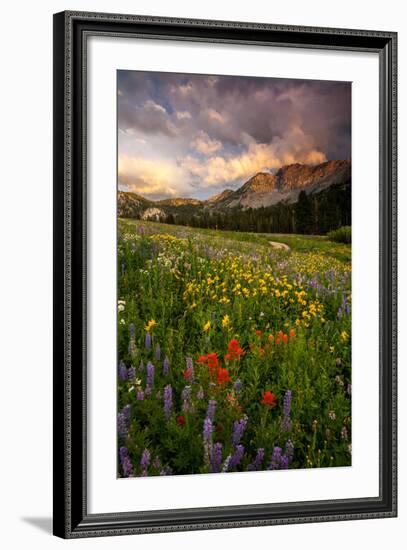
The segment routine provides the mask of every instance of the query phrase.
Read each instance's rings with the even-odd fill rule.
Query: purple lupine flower
[[[264,448],[259,448],[257,451],[256,456],[252,463],[248,465],[248,471],[258,471],[261,467],[262,461],[263,463],[265,453]]]
[[[166,356],[163,363],[163,375],[166,376],[168,375],[169,371],[169,361],[168,356]]]
[[[130,422],[131,412],[131,406],[132,405],[128,404],[122,409],[122,415],[123,413],[126,422],[128,423]]]
[[[244,455],[245,450],[243,445],[238,444],[240,445],[237,445],[229,463],[229,470],[230,470],[236,467],[240,462]]]
[[[139,390],[136,397],[138,401],[143,401],[145,398],[145,392],[143,390]]]
[[[194,382],[194,373],[193,360],[191,357],[187,357],[186,360],[186,370],[189,374],[188,380],[192,383]]]
[[[291,410],[292,393],[290,389],[285,392],[283,404],[283,412],[284,416],[281,425],[282,430],[285,431],[290,431],[292,427],[292,423],[290,418]]]
[[[201,385],[198,391],[196,396],[198,400],[203,400],[204,398],[204,392],[202,387]]]
[[[126,438],[128,434],[128,430],[130,422],[131,412],[131,405],[127,404],[122,410],[122,411],[118,413],[117,420],[117,428],[118,434],[120,438]]]
[[[172,404],[172,388],[170,384],[169,384],[165,386],[164,391],[164,413],[167,419],[169,418],[171,414]]]
[[[206,416],[213,422],[214,421],[217,403],[217,401],[215,400],[209,400],[207,410]]]
[[[181,398],[183,401],[183,411],[188,412],[190,409],[190,403],[192,387],[188,385],[189,386],[185,386],[181,393]]]
[[[235,421],[233,425],[232,442],[233,445],[236,446],[238,445],[243,435],[247,425],[247,418],[243,417],[241,420]]]
[[[129,477],[133,472],[133,466],[126,447],[120,447],[119,451],[120,461],[122,469],[123,475],[125,477]]]
[[[157,361],[160,361],[161,357],[161,349],[159,344],[158,342],[155,348],[155,357]]]
[[[283,406],[284,415],[286,416],[290,416],[291,410],[291,406],[292,394],[291,390],[287,390],[285,393],[284,397]]]
[[[143,452],[141,457],[140,462],[141,467],[145,470],[147,469],[150,463],[151,457],[151,455],[148,449],[145,448]]]
[[[285,447],[285,454],[288,458],[290,463],[293,459],[294,453],[294,446],[293,442],[289,439],[290,440],[287,440]]]
[[[123,439],[127,437],[128,429],[128,423],[127,423],[125,415],[121,412],[119,412],[117,416],[117,429],[119,438]]]
[[[127,376],[128,380],[132,380],[135,376],[136,372],[136,369],[134,367],[130,367],[127,372]]]
[[[145,347],[147,351],[149,351],[151,347],[151,344],[152,340],[150,332],[147,332],[145,338]]]
[[[203,437],[204,441],[210,442],[212,439],[213,430],[214,430],[213,424],[210,418],[206,417],[204,421],[203,428]]]
[[[286,455],[282,455],[281,457],[280,464],[280,469],[288,469],[289,463],[289,459]]]
[[[274,446],[273,452],[271,457],[271,461],[269,465],[268,470],[275,470],[279,469],[281,461],[281,452],[282,452],[281,448],[276,446],[275,448]]]
[[[234,387],[237,393],[241,393],[240,392],[242,388],[242,383],[240,379],[237,379],[234,384]]]
[[[121,361],[119,364],[118,373],[119,379],[123,381],[127,380],[127,368],[125,364]]]
[[[130,338],[134,340],[135,338],[135,327],[134,323],[130,323],[129,326],[129,328]]]
[[[140,235],[144,235],[146,231],[144,225],[143,227],[142,225],[138,227],[138,231]]]
[[[154,369],[155,369],[154,365],[150,362],[148,362],[147,365],[147,386],[151,388],[154,386]]]
[[[124,477],[128,477],[132,475],[133,471],[133,466],[131,460],[129,456],[125,456],[127,457],[124,457],[121,464],[122,466],[123,475]]]
[[[210,463],[210,470],[212,473],[216,473],[220,472],[222,463],[222,443],[218,442],[213,445],[211,452]]]
[[[152,390],[150,386],[146,386],[144,393],[145,396],[150,396],[152,392]]]
[[[121,461],[125,456],[129,455],[128,454],[128,451],[126,447],[123,446],[119,448],[119,455]]]

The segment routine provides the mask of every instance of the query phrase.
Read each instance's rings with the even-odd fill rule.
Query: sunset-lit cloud
[[[196,151],[205,155],[209,155],[214,153],[218,151],[222,148],[222,144],[220,141],[211,139],[206,132],[200,131],[195,139],[192,143],[192,146]]]
[[[351,154],[351,83],[262,78],[119,71],[118,84],[118,125],[119,183],[121,187],[151,198],[190,196],[204,198],[227,187],[236,188],[259,171],[275,171],[282,166],[296,162],[314,164],[334,159],[349,159]]]
[[[118,170],[119,182],[129,191],[152,197],[159,197],[163,195],[175,197],[192,191],[192,188],[186,182],[182,183],[183,174],[180,168],[174,163],[166,161],[154,161],[140,157],[131,157],[124,155],[119,155],[118,164]]]

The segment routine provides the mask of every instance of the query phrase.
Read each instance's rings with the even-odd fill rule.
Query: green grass
[[[351,245],[331,241],[325,236],[289,234],[274,234],[228,231],[180,226],[155,222],[124,219],[119,219],[120,224],[134,229],[142,225],[152,228],[159,233],[166,233],[174,235],[184,234],[187,235],[199,235],[208,239],[208,242],[215,238],[225,239],[243,243],[251,243],[270,248],[270,241],[286,244],[291,250],[304,253],[317,252],[326,256],[345,262],[351,262]]]

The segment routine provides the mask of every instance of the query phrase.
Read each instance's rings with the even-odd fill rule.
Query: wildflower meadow
[[[193,474],[351,466],[351,250],[349,243],[330,242],[326,237],[242,233],[200,229],[134,220],[120,220],[118,240],[118,373],[117,460],[119,477]]]

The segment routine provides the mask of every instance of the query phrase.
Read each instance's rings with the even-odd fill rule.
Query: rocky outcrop
[[[165,213],[162,209],[154,207],[149,207],[142,214],[140,218],[144,220],[159,221],[163,220],[167,217]]]

